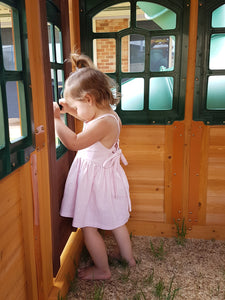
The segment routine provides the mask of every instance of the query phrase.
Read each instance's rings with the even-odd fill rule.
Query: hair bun
[[[87,67],[95,68],[95,67],[91,59],[87,56],[83,54],[73,53],[70,56],[70,57],[72,65],[75,69],[79,69]]]

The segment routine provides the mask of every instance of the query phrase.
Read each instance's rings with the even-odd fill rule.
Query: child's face
[[[80,99],[81,98],[73,99],[66,99],[67,102],[69,106],[73,109],[75,117],[81,120],[82,121],[90,121],[94,116],[95,112],[93,102],[91,98],[85,96],[84,98]]]

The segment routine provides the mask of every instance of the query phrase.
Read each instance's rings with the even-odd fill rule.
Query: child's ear
[[[88,92],[85,96],[85,98],[88,104],[93,105],[94,101],[94,97],[90,94]]]

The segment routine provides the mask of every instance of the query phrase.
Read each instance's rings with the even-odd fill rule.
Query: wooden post
[[[52,252],[51,229],[50,198],[49,162],[48,153],[48,138],[46,105],[47,101],[45,85],[47,76],[45,71],[46,61],[50,61],[47,55],[45,58],[46,49],[48,49],[48,45],[43,45],[43,30],[47,31],[46,2],[38,0],[25,0],[27,21],[28,37],[28,43],[30,59],[30,69],[32,88],[33,107],[34,117],[34,125],[36,129],[42,127],[42,137],[40,145],[38,138],[36,145],[37,172],[38,190],[38,210],[33,213],[39,213],[39,224],[34,225],[38,234],[37,238],[40,239],[38,245],[39,249],[36,249],[36,267],[38,282],[38,287],[39,299],[47,299],[50,290],[52,286],[53,275],[52,270]]]

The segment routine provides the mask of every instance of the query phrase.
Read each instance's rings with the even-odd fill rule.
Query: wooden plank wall
[[[128,166],[123,167],[129,179],[132,206],[131,216],[128,226],[134,235],[175,236],[175,232],[174,219],[181,219],[185,218],[188,229],[188,237],[192,237],[209,239],[214,238],[221,239],[225,239],[225,133],[225,128],[220,126],[207,126],[199,122],[192,124],[189,170],[187,174],[184,174],[184,152],[185,146],[182,132],[184,132],[183,126],[178,127],[177,123],[170,126],[123,126],[121,134],[120,143],[122,150],[128,161]],[[188,195],[184,195],[184,190],[188,190]]]
[[[225,127],[209,127],[209,132],[208,159],[208,164],[207,189],[207,195],[206,218],[206,224],[210,224],[225,225]]]
[[[37,280],[35,261],[34,235],[33,226],[33,209],[32,196],[30,162],[25,165],[0,181],[1,198],[0,205],[0,234],[1,238],[0,243],[0,294],[2,299],[27,299],[31,298],[35,300],[38,299]]]

